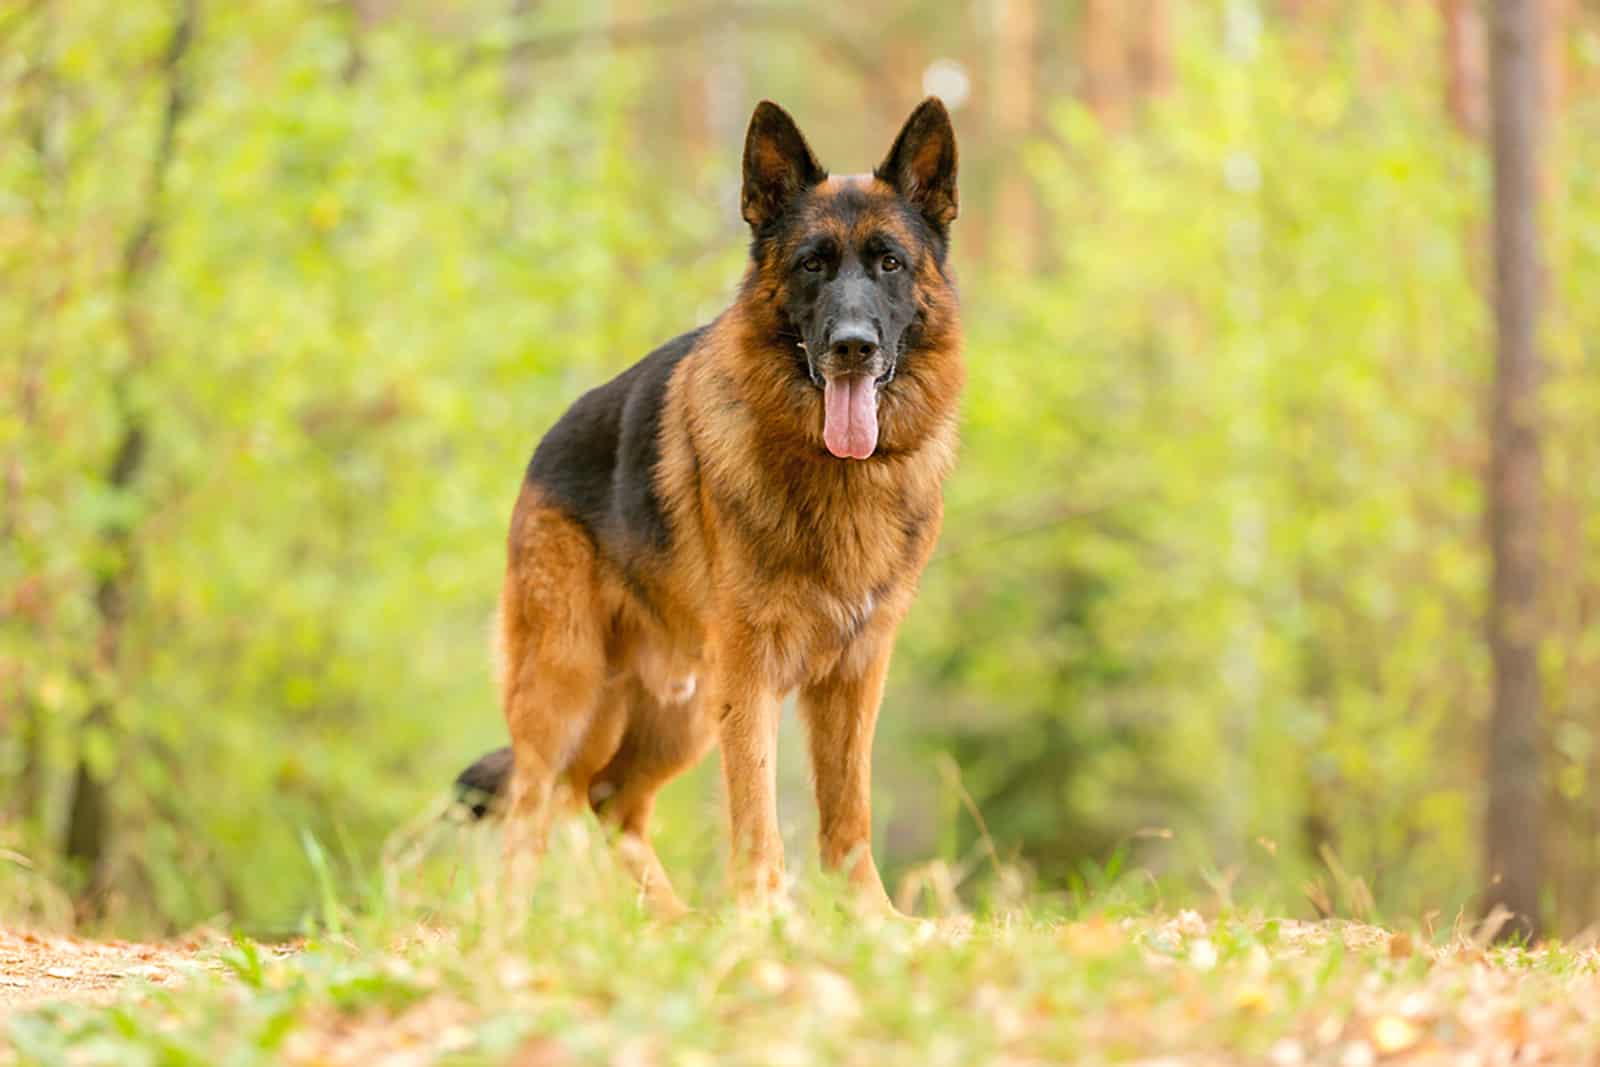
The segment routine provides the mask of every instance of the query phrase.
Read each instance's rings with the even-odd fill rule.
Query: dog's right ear
[[[827,177],[792,118],[779,105],[763,100],[755,109],[749,127],[744,151],[741,208],[743,218],[757,231],[781,214],[793,198]]]
[[[957,151],[954,131],[947,110],[939,97],[927,97],[913,112],[904,125],[885,160],[874,172],[877,177],[893,186],[943,234],[958,213],[957,168]]]

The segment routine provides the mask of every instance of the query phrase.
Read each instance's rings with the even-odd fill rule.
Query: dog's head
[[[799,350],[793,365],[822,395],[824,444],[835,457],[865,459],[877,449],[879,397],[922,344],[930,302],[950,290],[945,268],[950,224],[957,215],[957,148],[949,116],[938,98],[928,98],[913,111],[883,161],[870,175],[830,177],[817,161],[790,115],[772,102],[761,102],[752,118],[744,150],[742,212],[753,233],[752,254],[756,269],[777,301],[774,329],[784,343]]]

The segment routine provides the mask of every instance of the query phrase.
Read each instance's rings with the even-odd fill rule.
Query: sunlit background
[[[890,882],[932,878],[976,905],[998,892],[1072,893],[1148,870],[1173,904],[1193,893],[1258,901],[1299,914],[1456,915],[1480,891],[1488,565],[1483,500],[1492,342],[1482,19],[1470,3],[1379,0],[926,0],[854,5],[448,0],[253,3],[20,0],[0,14],[0,911],[146,930],[222,920],[255,930],[293,929],[315,905],[317,855],[350,887],[372,878],[385,838],[437,805],[458,767],[504,739],[486,652],[510,508],[533,443],[572,399],[727,304],[741,272],[747,235],[736,209],[743,126],[763,96],[785,104],[833,171],[869,170],[922,94],[944,96],[960,136],[962,196],[954,243],[968,339],[963,451],[940,548],[900,642],[877,751],[878,843]],[[1600,915],[1600,301],[1600,5],[1557,3],[1545,200],[1551,285],[1545,340],[1542,661],[1547,915],[1569,931]],[[660,829],[668,864],[700,901],[721,896],[722,817],[714,759],[668,791]],[[803,749],[786,722],[782,805],[794,868],[812,862]]]

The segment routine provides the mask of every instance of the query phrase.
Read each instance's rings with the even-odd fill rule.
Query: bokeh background
[[[395,830],[431,817],[458,767],[504,739],[486,654],[507,518],[531,446],[571,400],[727,303],[742,268],[746,235],[736,207],[743,125],[762,96],[785,103],[833,170],[868,170],[925,91],[944,95],[961,136],[963,209],[954,236],[968,338],[964,444],[942,543],[898,650],[877,757],[879,844],[890,878],[938,882],[977,903],[993,892],[1082,893],[1147,870],[1168,904],[1202,893],[1298,912],[1455,917],[1480,891],[1485,724],[1490,701],[1484,491],[1492,353],[1483,15],[1473,3],[1417,0],[910,0],[868,5],[539,0],[10,0],[0,13],[0,910],[45,921],[87,919],[130,930],[230,921],[251,930],[293,929],[329,885],[366,886]],[[1600,4],[1567,0],[1551,4],[1545,353],[1542,646],[1546,912],[1557,928],[1579,929],[1600,914],[1600,301]],[[669,790],[660,830],[668,860],[703,900],[719,894],[722,820],[714,760]],[[801,747],[788,738],[782,775],[793,866],[808,863],[810,807]]]

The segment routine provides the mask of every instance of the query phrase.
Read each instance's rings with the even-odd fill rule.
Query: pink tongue
[[[826,379],[824,390],[825,415],[824,440],[827,448],[835,457],[862,459],[870,457],[875,450],[878,434],[876,388],[872,377],[864,375],[841,376]]]

